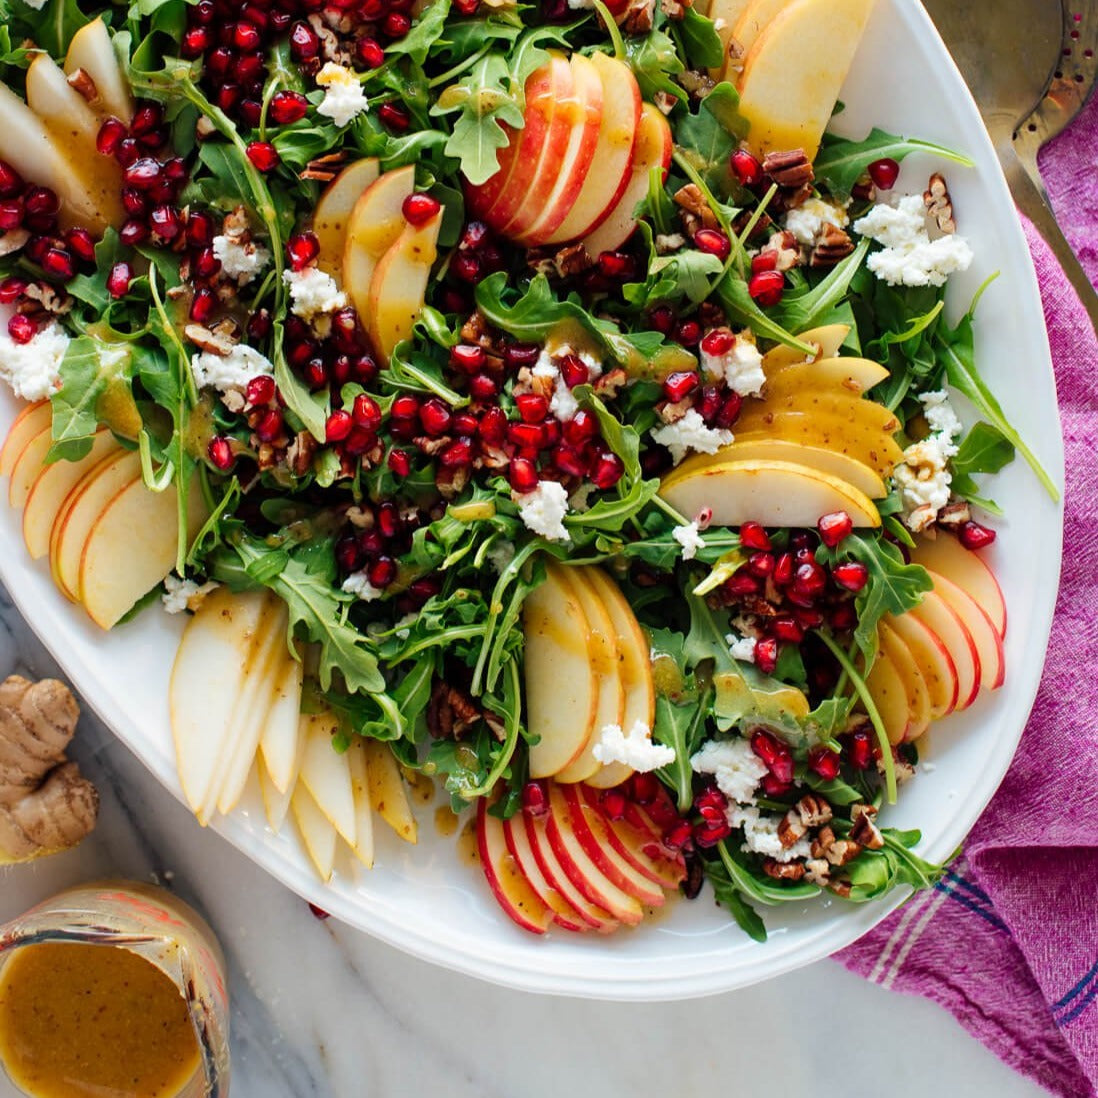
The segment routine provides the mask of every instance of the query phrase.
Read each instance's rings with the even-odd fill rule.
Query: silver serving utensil
[[[1052,211],[1037,166],[1037,154],[1042,145],[1061,131],[1084,106],[1098,76],[1098,0],[923,0],[926,7],[975,97],[1015,200],[1049,244],[1080,297],[1098,334],[1098,295],[1063,234]]]

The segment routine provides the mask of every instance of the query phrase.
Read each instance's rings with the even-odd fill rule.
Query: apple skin
[[[980,656],[968,627],[956,612],[936,590],[925,592],[921,603],[906,612],[921,622],[938,637],[952,659],[958,676],[958,690],[955,710],[962,710],[972,705],[978,695],[981,682],[981,669]]]
[[[316,264],[328,274],[341,279],[349,225],[357,202],[380,176],[379,161],[375,158],[361,158],[343,169],[321,194],[312,218],[312,230],[317,237],[320,248]]]
[[[521,809],[502,824],[506,845],[517,866],[541,901],[553,911],[553,924],[571,932],[587,932],[593,925],[549,882],[539,866],[529,839],[524,819],[525,811]]]
[[[520,869],[507,847],[502,822],[488,812],[489,806],[485,798],[480,798],[477,805],[476,826],[477,846],[480,863],[493,895],[507,916],[523,929],[536,934],[544,934],[553,920],[553,912],[538,896]]]
[[[23,405],[10,426],[0,451],[0,476],[10,476],[16,461],[28,441],[43,430],[52,427],[52,407],[47,399],[30,404]]]
[[[981,688],[991,690],[999,688],[1005,679],[1005,665],[1002,639],[986,611],[959,586],[940,574],[930,571],[935,590],[963,622],[970,635],[979,655]]]
[[[905,688],[910,716],[904,736],[905,741],[915,741],[928,729],[931,718],[931,703],[927,685],[916,659],[904,642],[887,623],[879,623],[878,633],[881,650],[890,660],[896,669]]]
[[[928,628],[924,622],[908,613],[896,616],[886,615],[883,619],[911,653],[923,676],[930,701],[930,716],[932,720],[937,720],[953,711],[957,704],[959,683],[956,667],[950,654],[939,636]]]
[[[662,841],[662,836],[654,823],[640,807],[632,804],[627,805],[627,817],[619,820],[609,817],[601,807],[598,791],[587,784],[577,787],[577,795],[591,808],[599,812],[606,825],[606,836],[612,847],[638,871],[654,883],[667,890],[676,889],[685,875],[685,864],[681,854],[671,852]]]
[[[18,456],[10,475],[8,495],[9,506],[18,509],[24,507],[34,483],[43,467],[43,463],[52,443],[52,430],[47,427],[27,441]]]
[[[1001,638],[1005,639],[1007,627],[1007,608],[1004,596],[994,574],[981,553],[966,549],[955,536],[940,530],[936,538],[919,537],[915,548],[911,552],[911,560],[948,578],[969,594],[978,605],[986,611]]]

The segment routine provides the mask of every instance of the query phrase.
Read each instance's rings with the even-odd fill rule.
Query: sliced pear
[[[317,805],[351,848],[356,845],[356,809],[350,768],[346,753],[336,752],[331,739],[339,727],[337,718],[329,711],[304,715],[304,748],[299,780],[305,784]]]
[[[308,854],[321,879],[326,882],[332,878],[339,836],[336,829],[320,809],[303,783],[297,782],[291,798],[291,809]]]
[[[751,0],[740,14],[731,33],[731,38],[737,42],[741,49],[739,65],[767,26],[792,0]],[[740,73],[732,68],[728,58],[720,78],[735,83],[739,82]]]
[[[768,401],[782,397],[787,397],[806,389],[826,391],[831,390],[852,396],[859,396],[890,376],[888,370],[876,362],[851,356],[852,357],[818,359],[810,363],[806,362],[776,368],[768,375],[763,392],[764,399]]]
[[[300,767],[302,740],[301,700],[303,671],[302,663],[287,651],[282,664],[281,677],[276,687],[276,695],[261,735],[260,748],[270,777],[280,791],[286,792],[297,778]]]
[[[27,442],[44,429],[49,429],[52,422],[52,409],[49,400],[44,400],[22,406],[9,428],[3,444],[0,448],[0,476],[10,476],[17,460]]]
[[[261,753],[257,756],[255,765],[265,812],[269,825],[276,833],[281,831],[290,808],[292,797],[296,782],[291,783],[285,791],[279,790],[274,783]]]
[[[743,12],[750,4],[752,0],[712,0],[707,13],[713,24],[721,43],[725,62],[709,70],[712,79],[719,81],[728,62],[728,51],[734,28]],[[699,10],[696,3],[694,9]]]
[[[379,159],[371,157],[357,160],[342,170],[321,195],[313,215],[312,229],[321,245],[317,261],[319,267],[327,273],[339,279],[342,275],[349,226],[355,206],[371,185],[380,177]]]
[[[813,345],[818,349],[811,360],[836,357],[850,332],[850,326],[842,324],[833,324],[804,331],[797,336],[798,341]],[[763,356],[762,368],[768,376],[783,366],[805,362],[807,358],[802,351],[784,344],[779,344]]]
[[[17,509],[24,507],[34,482],[43,468],[43,463],[52,443],[52,431],[47,427],[27,441],[19,455],[12,470],[9,485],[8,499],[11,506]]]
[[[70,43],[64,65],[64,72],[69,76],[82,69],[94,83],[97,95],[90,103],[93,109],[103,116],[114,116],[128,125],[136,110],[129,84],[118,61],[109,31],[100,16],[76,31]]]
[[[368,768],[364,741],[359,737],[355,737],[347,750],[347,758],[351,776],[355,813],[355,842],[352,849],[356,858],[369,869],[373,866],[374,856],[373,815],[371,804]]]
[[[893,413],[882,405],[841,391],[808,389],[777,397],[746,403],[736,422],[737,429],[745,431],[765,427],[772,418],[787,413],[804,413],[816,419],[827,419],[848,425],[849,429],[875,432],[889,438],[899,427],[899,422]]]
[[[881,651],[866,678],[866,685],[877,709],[890,743],[894,745],[904,742],[911,720],[907,689],[898,669],[888,655]]]
[[[891,660],[899,675],[906,691],[909,720],[904,736],[906,742],[918,739],[929,726],[931,718],[931,705],[929,691],[917,661],[900,636],[886,622],[880,622],[878,630],[879,640],[882,652]]]
[[[710,508],[714,526],[738,526],[753,519],[765,526],[814,527],[822,515],[842,510],[850,515],[856,527],[878,527],[881,517],[870,499],[845,481],[796,463],[779,461],[735,461],[688,471],[680,476],[673,472],[666,477],[660,489],[660,496],[682,514],[690,518]]]
[[[370,806],[396,833],[399,837],[412,844],[417,843],[417,825],[411,809],[404,782],[397,762],[388,746],[376,740],[364,739],[363,743],[368,779],[368,789]]]

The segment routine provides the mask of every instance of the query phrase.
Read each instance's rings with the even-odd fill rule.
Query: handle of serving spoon
[[[1020,158],[1012,147],[998,149],[999,158],[1012,194],[1020,210],[1031,220],[1053,252],[1079,297],[1088,314],[1095,332],[1098,337],[1098,294],[1063,233],[1052,211],[1036,165]]]

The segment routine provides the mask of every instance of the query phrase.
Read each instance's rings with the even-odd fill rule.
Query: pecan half
[[[631,0],[620,23],[621,29],[626,35],[647,35],[653,28],[655,4],[654,0]]]
[[[809,265],[814,268],[828,267],[834,265],[854,251],[854,245],[848,234],[842,229],[825,222],[822,227],[810,254]]]
[[[780,862],[772,858],[766,858],[763,863],[763,871],[771,878],[782,880],[801,880],[805,875],[806,870],[804,863],[799,861]]]
[[[318,447],[318,443],[309,431],[302,431],[297,434],[287,451],[286,460],[289,467],[294,476],[303,477],[310,469],[313,457]]]
[[[936,172],[930,176],[928,187],[923,196],[928,215],[934,219],[940,231],[946,234],[956,233],[957,226],[954,217],[951,198],[943,176]]]
[[[783,848],[789,849],[807,833],[807,828],[795,808],[789,809],[778,825],[777,834]]]
[[[812,164],[802,148],[774,152],[766,153],[762,163],[763,172],[780,187],[791,189],[799,188],[814,181],[814,172]]]
[[[809,793],[804,796],[796,803],[791,811],[795,811],[803,824],[807,828],[819,827],[829,823],[833,817],[832,809],[828,801],[817,794]]]
[[[971,520],[971,512],[968,502],[961,500],[953,500],[938,512],[937,519],[938,525],[949,528],[958,528]]]
[[[66,78],[69,84],[86,102],[91,103],[99,98],[99,92],[94,80],[88,72],[82,68],[77,68]]]
[[[829,885],[830,865],[825,859],[810,858],[804,863],[806,871],[805,876],[806,880],[821,887]]]
[[[784,272],[794,268],[801,263],[801,251],[800,246],[793,233],[787,230],[782,230],[773,234],[767,242],[760,248],[762,253],[775,253],[775,269]]]
[[[884,841],[880,831],[875,822],[877,811],[875,806],[867,804],[859,804],[852,807],[852,824],[849,836],[851,840],[863,847],[874,850],[881,849],[884,845]]]
[[[436,739],[460,739],[463,734],[471,729],[482,717],[481,711],[466,692],[441,680],[436,679],[432,686],[430,699],[426,712],[426,720],[429,733]]]
[[[234,342],[221,334],[217,334],[204,326],[191,323],[184,327],[184,336],[202,351],[224,357],[229,355],[233,350]]]
[[[717,228],[719,224],[715,215],[697,184],[690,183],[679,189],[673,196],[673,201],[683,210],[697,218],[704,228]]]

